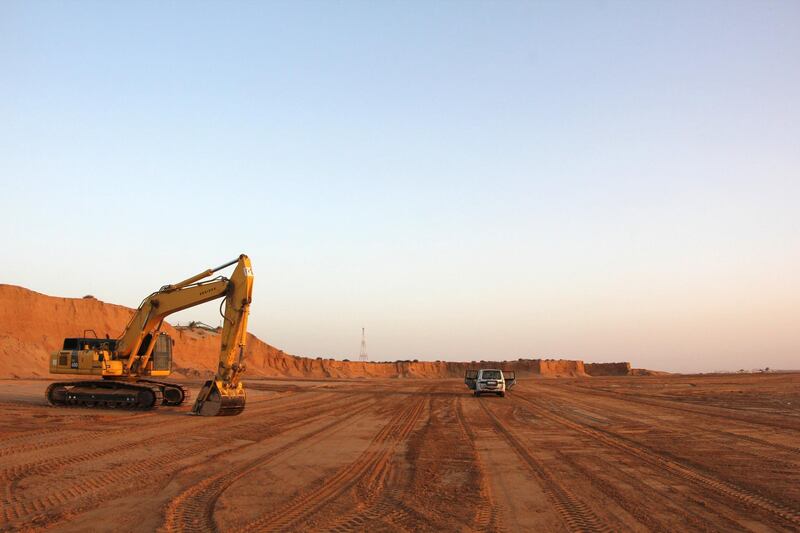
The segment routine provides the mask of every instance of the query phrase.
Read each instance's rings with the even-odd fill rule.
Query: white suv
[[[481,394],[488,393],[496,394],[502,397],[505,396],[506,391],[511,389],[515,383],[515,373],[512,371],[504,371],[497,369],[487,369],[473,370],[471,369],[466,371],[465,378],[465,383],[470,390],[474,391],[474,395],[478,398]]]

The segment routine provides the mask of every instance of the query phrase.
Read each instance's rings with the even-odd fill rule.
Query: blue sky
[[[363,325],[372,357],[468,360],[484,357],[570,357],[589,361],[632,360],[636,366],[682,371],[800,366],[800,216],[797,209],[800,190],[800,5],[795,2],[369,2],[205,3],[6,2],[0,5],[0,218],[4,247],[0,281],[63,297],[93,294],[104,300],[134,306],[151,290],[247,252],[257,273],[251,332],[290,353],[343,357],[357,355]],[[211,304],[173,318],[218,323],[217,305]]]

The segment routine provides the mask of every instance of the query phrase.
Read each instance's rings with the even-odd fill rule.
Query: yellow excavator
[[[195,400],[191,413],[204,416],[222,416],[237,415],[244,410],[246,394],[240,378],[245,369],[244,354],[249,308],[252,300],[253,274],[249,258],[243,254],[236,259],[213,269],[209,269],[176,284],[166,285],[143,300],[120,337],[116,339],[88,337],[86,329],[82,337],[65,339],[61,350],[51,355],[50,373],[102,376],[102,379],[52,383],[44,394],[51,405],[68,405],[92,407],[151,409],[160,405],[173,406],[181,405],[188,397],[186,389],[179,384],[153,379],[169,376],[172,369],[172,349],[174,342],[165,332],[160,332],[165,316],[224,296],[223,326],[218,368],[214,378],[205,382]],[[216,272],[235,264],[237,265],[230,278],[222,276],[203,281]]]

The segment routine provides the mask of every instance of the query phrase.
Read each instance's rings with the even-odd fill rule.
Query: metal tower
[[[361,346],[360,350],[359,361],[367,361],[368,359],[367,349],[366,347],[365,328],[362,328],[362,335]]]

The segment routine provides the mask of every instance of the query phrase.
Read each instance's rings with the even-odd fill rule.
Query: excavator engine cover
[[[240,414],[244,410],[246,397],[244,387],[240,384],[236,387],[225,387],[219,380],[208,380],[204,384],[199,393],[192,409],[192,413],[202,416],[232,416]]]

